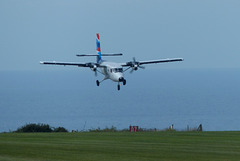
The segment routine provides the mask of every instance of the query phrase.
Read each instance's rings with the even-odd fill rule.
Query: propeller
[[[97,76],[97,65],[93,63],[87,63],[86,65],[88,68],[89,66],[91,70],[95,72],[95,76]]]
[[[132,73],[134,73],[132,72],[138,70],[138,68],[145,69],[145,67],[140,65],[140,62],[137,62],[135,58],[136,57],[133,57],[133,61],[129,62],[129,66],[133,69],[129,72]]]

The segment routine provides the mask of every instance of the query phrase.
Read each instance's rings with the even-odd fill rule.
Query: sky
[[[39,1],[29,0],[0,0],[0,71],[27,71],[50,70],[60,69],[60,67],[47,67],[39,64],[39,61],[54,60],[59,61],[84,62],[95,61],[95,58],[79,58],[74,55],[79,54],[95,54],[96,44],[96,33],[100,33],[101,47],[102,53],[123,53],[123,57],[107,58],[113,61],[120,62],[125,62],[130,61],[134,56],[138,60],[147,60],[167,58],[184,58],[184,62],[170,63],[159,65],[154,65],[149,68],[181,68],[185,69],[202,68],[240,68],[240,23],[239,19],[240,15],[240,0],[234,0],[158,0],[69,0],[43,0]]]

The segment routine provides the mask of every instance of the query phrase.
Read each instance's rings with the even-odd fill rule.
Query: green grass
[[[103,132],[99,133],[89,132],[84,133],[12,133],[0,134],[0,161],[48,161],[52,160],[61,161],[72,161],[76,160],[91,161],[115,161],[119,160],[124,161],[153,161],[157,160],[170,161],[232,161],[240,161],[240,132],[141,132],[137,133],[121,132]]]

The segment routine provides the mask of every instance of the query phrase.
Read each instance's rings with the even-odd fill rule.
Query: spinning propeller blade
[[[140,63],[136,61],[136,59],[137,58],[133,57],[133,61],[129,63],[131,63],[132,71],[131,69],[130,73],[133,73],[134,69],[135,71],[138,70],[138,68],[145,69],[145,67],[140,65]]]

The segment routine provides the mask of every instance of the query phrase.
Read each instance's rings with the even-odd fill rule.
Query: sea
[[[204,131],[240,131],[240,69],[157,69],[153,68],[135,71],[131,75],[128,71],[124,74],[127,81],[125,86],[121,85],[121,90],[117,91],[117,83],[109,80],[104,81],[98,88],[96,85],[96,79],[100,80],[104,77],[99,73],[97,77],[88,69],[73,68],[68,68],[63,70],[23,71],[0,71],[0,132],[9,132],[17,130],[20,127],[30,123],[37,123],[48,124],[52,127],[64,127],[70,131],[86,131],[99,128],[101,129],[115,127],[120,130],[123,129],[128,129],[130,125],[145,129],[153,129],[164,130],[172,125],[175,130],[186,130],[190,128],[196,128],[201,124]]]

